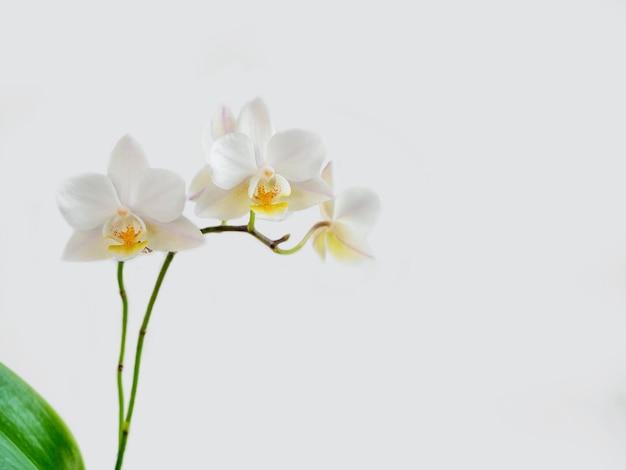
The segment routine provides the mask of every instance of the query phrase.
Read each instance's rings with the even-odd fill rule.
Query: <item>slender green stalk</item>
[[[228,232],[241,232],[250,234],[267,246],[276,253],[285,255],[294,253],[300,250],[306,243],[311,236],[319,229],[330,225],[329,221],[320,221],[314,225],[297,245],[290,249],[282,249],[278,246],[285,242],[290,238],[289,234],[273,240],[258,232],[254,226],[254,222],[243,225],[238,225],[234,226],[230,225],[221,225],[202,228],[201,230],[202,234]]]
[[[135,358],[133,380],[127,413],[124,422],[120,417],[120,438],[116,465],[115,470],[121,470],[125,451],[127,444],[137,391],[143,346],[153,307],[159,292],[161,285],[174,256],[175,252],[169,252],[165,259],[154,287],[139,333]],[[237,232],[248,233],[267,246],[273,251],[279,254],[292,254],[300,250],[317,230],[330,224],[326,221],[322,221],[315,224],[298,244],[289,249],[282,249],[278,246],[290,238],[289,234],[273,240],[257,231],[255,227],[255,214],[251,210],[249,220],[246,225],[227,225],[226,221],[222,221],[221,225],[208,227],[201,229],[202,234],[228,232]],[[118,278],[121,283],[121,262],[118,271]],[[120,400],[123,400],[121,385],[117,385],[120,391]],[[119,378],[118,384],[121,384],[121,378]],[[122,300],[125,301],[125,293]],[[121,364],[119,370],[121,375]],[[121,357],[123,356],[123,347]]]
[[[122,374],[124,363],[125,348],[128,316],[128,302],[124,282],[123,274],[124,262],[118,261],[117,278],[119,289],[119,294],[122,301],[122,323],[121,340],[117,371],[118,402],[119,406],[118,439],[118,446],[122,436],[122,430],[124,418],[124,398]]]
[[[255,212],[251,210],[250,212],[248,226],[248,232],[251,233],[255,232],[255,220],[256,216]]]
[[[299,243],[290,249],[282,249],[277,246],[273,249],[276,253],[286,255],[292,254],[300,250],[306,243],[311,236],[319,229],[323,227],[326,227],[330,225],[330,223],[326,221],[322,221],[315,224],[307,233]]]
[[[169,252],[164,261],[160,271],[147,307],[139,333],[136,351],[132,386],[130,395],[129,404],[125,420],[122,427],[122,434],[118,451],[117,460],[115,469],[120,470],[122,467],[123,460],[126,447],[133,413],[137,390],[143,346],[154,304],[157,298],[162,283],[171,262],[175,255],[175,252]]]

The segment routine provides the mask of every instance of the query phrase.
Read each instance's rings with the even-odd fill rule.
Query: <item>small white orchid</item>
[[[71,178],[62,184],[57,195],[57,202],[61,213],[75,231],[66,246],[63,256],[65,260],[86,261],[113,258],[120,261],[129,259],[144,251],[178,251],[198,246],[205,241],[198,228],[182,215],[186,199],[184,181],[172,171],[150,168],[142,149],[134,139],[127,135],[119,140],[111,154],[107,175],[90,173]]]
[[[321,203],[320,208],[323,220],[329,224],[317,230],[313,237],[313,246],[323,261],[327,251],[338,261],[348,264],[359,262],[374,256],[370,247],[365,238],[374,226],[380,211],[380,198],[370,189],[353,187],[343,191],[334,199]],[[330,162],[322,171],[322,178],[332,187],[332,166]]]
[[[216,186],[212,181],[210,168],[208,164],[199,171],[190,184],[189,193],[189,199],[195,203],[195,214],[201,217],[210,217],[225,220],[238,217],[249,212],[250,201],[246,198],[239,198],[235,192],[225,190]],[[210,123],[203,126],[202,133],[202,147],[207,159],[213,142],[224,135],[234,132],[236,128],[236,120],[231,110],[223,106],[218,114]]]
[[[326,155],[325,146],[321,138],[314,133],[297,129],[275,132],[272,126],[266,104],[258,98],[244,105],[234,128],[232,115],[223,110],[221,117],[214,120],[210,130],[214,139],[207,149],[208,165],[196,177],[192,185],[191,197],[196,203],[196,215],[203,217],[213,217],[221,219],[231,219],[245,215],[251,210],[266,218],[275,219],[284,217],[287,211],[296,211],[305,209],[332,197],[332,190],[319,175]]]

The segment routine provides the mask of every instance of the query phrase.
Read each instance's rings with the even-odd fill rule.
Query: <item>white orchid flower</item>
[[[172,171],[161,169],[150,168],[142,149],[134,139],[127,135],[119,140],[111,154],[107,175],[91,173],[68,179],[61,186],[57,195],[57,202],[61,213],[75,231],[66,246],[63,256],[65,260],[86,261],[113,258],[120,261],[129,259],[144,251],[180,251],[198,246],[205,241],[198,228],[182,215],[186,199],[184,181]]]
[[[342,191],[335,199],[323,202],[320,206],[322,219],[329,224],[317,230],[313,237],[313,246],[323,261],[327,251],[338,261],[348,264],[359,262],[374,257],[372,250],[367,242],[366,237],[375,224],[379,214],[381,205],[379,197],[370,189],[354,187]],[[332,186],[332,167],[330,163],[322,171],[322,176],[327,183]]]
[[[224,220],[236,218],[249,212],[250,201],[246,198],[239,198],[235,192],[225,190],[216,186],[212,181],[210,168],[208,164],[199,171],[190,184],[189,193],[189,199],[195,203],[195,214],[201,217],[209,217]],[[236,130],[236,120],[231,110],[223,106],[218,115],[209,123],[204,125],[202,131],[202,147],[207,159],[213,142],[217,139]]]
[[[196,215],[203,217],[213,217],[221,219],[230,219],[242,216],[251,210],[265,218],[276,219],[284,217],[287,211],[296,211],[305,209],[332,197],[332,190],[319,175],[326,155],[324,141],[314,133],[297,129],[275,132],[272,126],[266,104],[258,98],[244,105],[233,130],[229,118],[219,118],[213,121],[212,132],[215,138],[208,151],[208,166],[199,173],[192,185],[191,199],[196,202]]]

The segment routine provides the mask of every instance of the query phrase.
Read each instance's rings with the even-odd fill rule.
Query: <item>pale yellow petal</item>
[[[369,248],[364,240],[356,239],[351,239],[349,244],[344,242],[345,238],[340,239],[333,231],[329,231],[326,236],[326,244],[329,252],[336,260],[345,264],[354,264],[372,258]]]
[[[207,186],[212,183],[211,176],[210,167],[206,164],[194,177],[190,185],[188,193],[188,198],[193,201],[197,199]]]
[[[287,213],[288,204],[286,201],[281,203],[272,204],[264,205],[251,205],[250,209],[263,218],[276,220],[281,219],[285,217]]]
[[[318,254],[322,261],[325,261],[326,257],[326,243],[325,241],[326,237],[327,229],[319,229],[313,236],[312,242],[314,250]]]

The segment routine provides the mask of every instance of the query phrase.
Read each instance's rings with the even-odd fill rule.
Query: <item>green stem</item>
[[[120,350],[118,362],[117,373],[118,401],[119,405],[118,440],[118,446],[121,441],[122,435],[122,430],[124,418],[124,398],[122,376],[124,361],[128,314],[128,302],[124,284],[123,273],[124,261],[118,261],[117,278],[119,289],[119,294],[122,301],[122,326]]]
[[[275,250],[278,245],[289,239],[290,235],[288,234],[275,240],[269,238],[258,232],[254,228],[251,232],[248,225],[239,225],[235,226],[227,225],[206,227],[200,230],[204,234],[210,233],[233,232],[241,232],[250,234],[256,238],[271,249]]]
[[[292,254],[300,250],[317,229],[331,225],[328,221],[320,221],[314,225],[297,245],[290,249],[282,249],[278,246],[285,242],[290,238],[289,234],[274,240],[269,238],[257,231],[254,227],[254,222],[243,225],[238,225],[234,226],[230,225],[221,225],[202,228],[201,231],[204,234],[210,233],[233,232],[241,232],[250,234],[267,246],[273,251],[278,254]]]
[[[256,216],[255,212],[251,210],[250,212],[248,226],[248,232],[251,233],[255,232],[255,220]]]
[[[307,233],[299,243],[290,249],[282,249],[278,247],[275,247],[274,250],[276,253],[286,255],[292,254],[300,250],[306,243],[311,236],[319,229],[323,227],[326,227],[330,225],[330,223],[326,221],[322,221],[315,224]]]
[[[119,446],[117,460],[115,469],[120,470],[122,466],[125,451],[127,443],[133,413],[137,390],[143,346],[154,304],[157,298],[162,283],[171,262],[175,255],[175,252],[169,252],[164,261],[160,271],[147,307],[139,333],[135,357],[133,380],[127,414],[122,427],[122,435]]]

